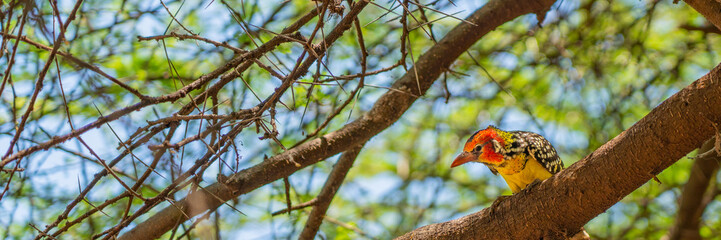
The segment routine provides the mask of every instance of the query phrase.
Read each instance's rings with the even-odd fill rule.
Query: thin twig
[[[34,91],[28,104],[28,108],[23,115],[20,122],[16,128],[16,133],[10,143],[7,151],[2,158],[6,158],[13,153],[13,148],[24,129],[27,120],[30,114],[34,109],[35,102],[40,91],[42,91],[44,79],[60,47],[65,40],[65,31],[71,22],[75,19],[75,15],[82,4],[82,0],[77,1],[66,22],[61,28],[57,38],[45,64],[39,74],[36,82]],[[0,169],[6,164],[4,160],[0,165]],[[0,194],[0,200],[2,197]]]
[[[176,23],[184,29],[184,30],[193,35],[195,35],[192,31],[185,27],[174,15],[166,5],[163,1],[164,0],[160,0],[160,2],[167,12]]]
[[[245,53],[248,51],[233,46],[225,42],[219,42],[199,36],[201,35],[194,34],[196,35],[179,34],[172,32],[169,34],[152,36],[148,37],[137,36],[138,41],[160,40],[167,38],[176,38],[179,40],[191,39],[198,40],[211,44],[217,47],[223,47],[231,50],[237,53]]]
[[[90,70],[110,80],[114,83],[126,90],[130,93],[136,96],[140,99],[145,99],[149,97],[142,94],[139,90],[135,89],[106,73],[96,66],[82,60],[68,53],[60,51],[57,51],[57,55],[63,56],[65,58],[76,64],[80,67]],[[20,37],[13,35],[0,32],[3,37],[14,39],[18,39],[31,45],[44,50],[48,51],[52,51],[53,48],[39,43],[29,39],[25,36]]]
[[[274,212],[270,215],[275,216],[297,210],[303,209],[310,206],[314,206],[318,201],[318,199],[317,198],[313,198],[312,200],[293,206],[289,208],[284,209],[279,211]]]

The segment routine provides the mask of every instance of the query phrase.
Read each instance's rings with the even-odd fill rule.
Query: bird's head
[[[504,160],[504,154],[506,153],[511,141],[512,134],[501,130],[493,126],[488,126],[487,128],[476,132],[468,139],[464,146],[463,151],[460,155],[458,155],[451,165],[452,168],[472,161],[479,162],[489,165],[500,165]]]

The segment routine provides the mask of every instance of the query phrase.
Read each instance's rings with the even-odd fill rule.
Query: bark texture
[[[455,220],[421,227],[398,238],[405,239],[560,239],[573,234],[589,221],[606,210],[682,157],[702,144],[716,133],[716,127],[721,120],[721,64],[712,69],[709,73],[666,100],[634,125],[580,161],[532,188],[518,193],[494,206]]]
[[[212,184],[195,192],[167,207],[122,235],[119,239],[150,239],[157,238],[189,218],[202,213],[207,210],[217,208],[227,201],[279,179],[286,177],[301,169],[344,151],[371,138],[396,122],[418,97],[423,95],[436,79],[463,53],[481,37],[502,24],[522,15],[530,13],[545,13],[555,1],[551,0],[492,0],[466,19],[469,23],[464,22],[460,23],[435,45],[415,61],[416,65],[392,85],[391,89],[378,99],[371,110],[359,118],[340,129],[286,151],[259,164],[230,176],[227,180]],[[202,208],[190,207],[190,203],[205,202]],[[365,0],[354,4],[368,4]]]
[[[703,15],[706,19],[719,29],[721,29],[721,2],[716,1],[712,0],[683,0],[698,12]]]

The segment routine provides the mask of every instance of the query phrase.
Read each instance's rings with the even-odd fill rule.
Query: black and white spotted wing
[[[527,150],[528,155],[534,158],[552,174],[555,174],[561,171],[564,167],[563,163],[557,153],[555,149],[550,142],[540,135],[535,133],[522,131],[515,132],[518,137],[522,139],[525,144],[519,144],[524,145],[526,152]]]

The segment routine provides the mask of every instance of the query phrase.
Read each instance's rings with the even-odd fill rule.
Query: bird
[[[469,162],[479,162],[485,164],[495,176],[500,174],[514,194],[520,192],[528,186],[535,184],[550,177],[564,169],[564,165],[556,150],[548,140],[536,133],[524,131],[504,131],[492,125],[477,131],[464,143],[463,152],[459,154],[451,164],[451,169]],[[590,239],[589,234],[582,228],[567,240],[583,240]],[[508,196],[500,196],[492,205],[496,205]]]
[[[524,131],[504,131],[492,125],[484,129],[476,131],[466,142],[463,148],[463,152],[459,154],[451,164],[451,169],[469,162],[479,162],[485,164],[494,175],[501,175],[513,193],[517,193],[524,189],[530,184],[544,180],[561,171],[564,165],[557,152],[548,140],[536,133]]]

